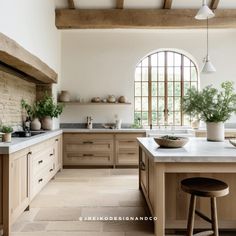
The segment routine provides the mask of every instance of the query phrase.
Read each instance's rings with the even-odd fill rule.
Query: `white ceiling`
[[[74,0],[76,8],[83,9],[110,9],[115,8],[116,4],[116,0]],[[162,8],[163,4],[163,0],[124,0],[124,8],[131,9],[139,9]],[[202,2],[202,0],[173,0],[172,8],[175,9],[179,9],[183,8],[188,9],[195,9],[199,8]],[[220,0],[220,2],[218,8],[221,9],[236,9],[236,0]],[[67,0],[54,0],[55,2],[56,8],[66,8],[68,7],[67,2]],[[208,0],[209,4],[210,0]]]

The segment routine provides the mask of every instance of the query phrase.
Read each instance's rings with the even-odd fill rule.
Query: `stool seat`
[[[190,194],[202,197],[221,197],[227,195],[229,192],[229,186],[224,182],[216,179],[201,177],[193,177],[195,178],[190,178],[182,180],[181,182],[181,186],[182,190]]]

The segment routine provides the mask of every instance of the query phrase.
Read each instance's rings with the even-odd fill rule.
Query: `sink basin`
[[[17,131],[13,133],[12,132],[12,137],[23,138],[30,137],[41,134],[45,133],[45,131],[31,131],[28,133],[24,131]]]
[[[147,132],[147,136],[152,137],[159,137],[165,135],[177,135],[179,136],[190,137],[194,135],[190,132],[191,131],[187,129],[183,129],[169,130],[163,130],[158,129],[154,130],[148,130]]]

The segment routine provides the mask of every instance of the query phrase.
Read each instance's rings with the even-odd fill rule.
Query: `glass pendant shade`
[[[216,70],[212,63],[211,62],[209,57],[207,54],[204,65],[201,72],[204,73],[208,74],[206,73],[212,73],[216,72]]]
[[[197,13],[197,16],[196,14],[195,19],[200,20],[204,20],[209,19],[214,17],[215,15],[211,9],[207,6],[206,1],[207,0],[203,0],[203,3],[201,7]]]

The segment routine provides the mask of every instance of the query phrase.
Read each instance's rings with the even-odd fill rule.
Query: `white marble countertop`
[[[54,137],[60,134],[62,134],[63,131],[61,129],[59,130],[47,131],[44,133],[36,135],[31,137],[19,138],[12,138],[12,143],[0,142],[0,154],[10,154],[20,150],[36,144],[46,140],[50,138]]]
[[[140,133],[141,132],[145,133],[146,131],[146,129],[134,129],[130,128],[118,129],[113,129],[97,128],[92,129],[80,128],[82,129],[74,128],[63,128],[63,133]]]
[[[139,145],[151,156],[153,157],[155,162],[213,162],[217,163],[222,162],[236,162],[236,148],[230,144],[228,140],[221,142],[212,142],[206,141],[206,138],[197,138],[193,137],[195,138],[190,138],[188,143],[182,148],[172,148],[174,149],[166,148],[160,148],[153,138],[138,138]]]

